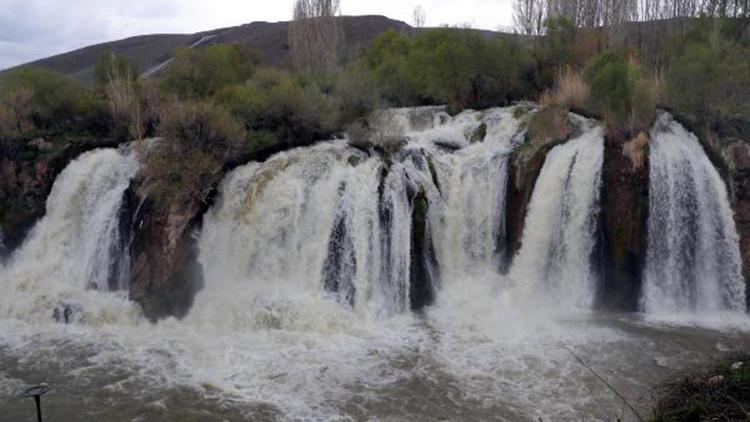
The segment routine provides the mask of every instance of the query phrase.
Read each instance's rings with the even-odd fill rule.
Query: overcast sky
[[[293,0],[42,0],[2,0],[0,8],[0,69],[97,43],[115,40],[139,34],[162,33],[191,33],[257,21],[272,21],[289,20]],[[414,6],[421,5],[426,12],[428,26],[467,24],[477,28],[495,29],[512,25],[511,0],[341,0],[343,15],[380,14],[411,23]]]

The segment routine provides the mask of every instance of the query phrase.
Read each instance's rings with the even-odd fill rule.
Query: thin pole
[[[37,421],[39,422],[43,422],[41,408],[41,397],[39,396],[34,396],[35,401],[36,405],[37,415]]]

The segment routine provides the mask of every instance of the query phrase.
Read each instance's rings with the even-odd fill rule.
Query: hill
[[[116,41],[94,45],[25,64],[38,66],[71,76],[85,83],[91,83],[93,79],[93,67],[104,52],[111,51],[123,55],[136,64],[141,71],[156,73],[170,58],[172,53],[176,48],[231,43],[243,44],[260,51],[267,63],[276,66],[283,66],[287,60],[289,49],[287,41],[289,22],[255,22],[244,25],[191,34],[159,34],[138,36]],[[405,23],[382,16],[341,16],[346,37],[346,53],[352,54],[368,44],[380,34],[390,29],[402,32],[410,32],[415,29]]]

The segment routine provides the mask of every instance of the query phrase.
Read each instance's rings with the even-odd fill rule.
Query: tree
[[[144,128],[140,103],[137,91],[138,72],[124,57],[111,52],[103,54],[95,68],[95,76],[97,84],[103,92],[107,100],[114,123],[116,132],[120,127],[125,128],[130,136],[136,139],[142,139]]]
[[[514,5],[514,22],[518,30],[525,35],[541,34],[543,31],[543,24],[546,17],[546,0],[515,0]]]
[[[28,66],[11,70],[0,75],[0,97],[12,97],[14,90],[17,94],[19,89],[25,90],[20,99],[30,96],[28,109],[29,115],[35,127],[40,129],[61,128],[75,124],[80,115],[80,109],[82,101],[86,93],[85,89],[71,78],[43,68]]]
[[[33,96],[33,91],[26,87],[20,86],[12,89],[2,97],[2,104],[6,106],[11,112],[15,121],[16,130],[20,133],[23,132],[23,124],[29,117],[31,113],[31,108]]]
[[[340,17],[340,5],[339,0],[296,0],[294,7],[293,20],[290,24],[288,34],[290,53],[293,66],[297,71],[316,74],[327,74],[334,73],[338,67],[341,59],[345,36]]]
[[[161,89],[182,99],[205,99],[211,97],[222,88],[226,86],[245,82],[251,77],[260,61],[259,55],[255,51],[236,44],[212,45],[204,48],[179,49],[174,55],[173,59],[161,79],[159,83]]]
[[[414,27],[420,28],[424,27],[426,20],[426,13],[424,9],[423,9],[421,5],[418,5],[414,8],[412,16]]]

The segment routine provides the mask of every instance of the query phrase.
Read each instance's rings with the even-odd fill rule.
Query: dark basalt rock
[[[750,278],[750,145],[742,141],[737,141],[728,148],[730,165],[728,186],[729,188],[735,221],[740,239],[740,248],[743,264],[743,272],[746,283]],[[747,289],[748,301],[750,304],[750,289]]]
[[[420,190],[412,199],[412,223],[410,261],[410,305],[412,310],[420,310],[434,303],[436,294],[436,289],[439,285],[439,278],[438,265],[427,218],[427,214],[429,210],[429,203],[424,192]]]
[[[342,214],[338,216],[330,237],[328,248],[328,252],[323,269],[323,284],[326,291],[336,294],[341,302],[354,306],[355,294],[355,289],[353,277],[355,273],[357,262],[352,239],[348,230],[346,216]]]
[[[134,208],[133,217],[132,242],[130,246],[131,266],[129,289],[130,299],[140,304],[146,317],[153,322],[171,316],[181,318],[185,316],[192,305],[195,294],[203,287],[203,270],[197,259],[198,254],[197,241],[193,233],[199,226],[200,219],[205,210],[205,205],[196,200],[186,204],[171,204],[165,208],[155,206],[154,202],[137,194],[138,182],[130,189],[128,206]]]
[[[626,143],[619,135],[610,133],[606,136],[603,167],[600,217],[598,242],[594,257],[601,281],[598,298],[598,307],[621,311],[637,311],[646,256],[649,193],[648,138],[644,133]]]

